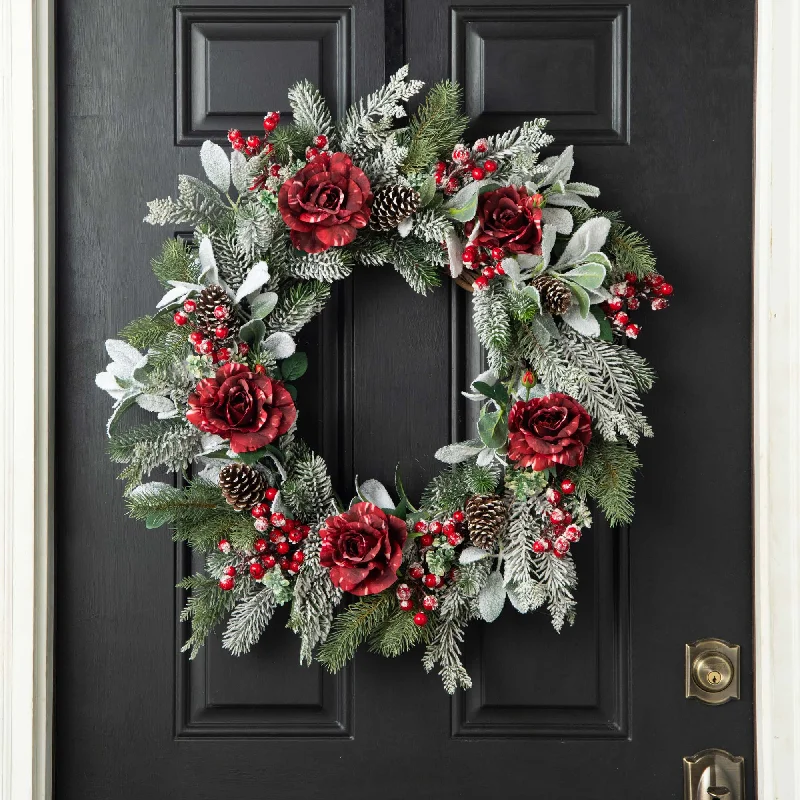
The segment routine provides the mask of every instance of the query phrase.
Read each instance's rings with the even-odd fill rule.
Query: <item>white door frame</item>
[[[5,322],[0,391],[0,468],[3,480],[0,508],[0,800],[49,800],[52,793],[51,775],[53,518],[52,513],[52,327],[55,214],[53,0],[0,0],[0,286]],[[800,615],[800,272],[800,34],[800,3],[796,0],[758,0],[756,113],[754,283],[754,390],[755,636],[758,783],[760,800],[800,800]]]

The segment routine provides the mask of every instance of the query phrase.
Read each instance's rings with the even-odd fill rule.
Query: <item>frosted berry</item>
[[[620,298],[625,297],[628,287],[628,286],[625,282],[612,284],[610,290],[612,294]]]
[[[458,532],[454,531],[446,535],[448,543],[453,547],[455,547],[462,543],[463,538]]]
[[[259,562],[249,564],[249,571],[251,576],[254,580],[258,580],[262,578],[265,572],[263,564]]]
[[[262,554],[267,551],[268,545],[267,541],[263,538],[258,538],[254,543],[254,550],[258,553]]]
[[[255,135],[250,135],[246,140],[246,146],[252,150],[256,150],[261,146],[261,141],[259,137]]]
[[[223,569],[223,574],[231,577],[235,577],[236,571],[235,566],[229,565]]]
[[[214,344],[212,340],[208,339],[204,339],[198,347],[201,353],[207,355],[212,353],[214,349]]]
[[[308,147],[305,152],[305,157],[307,161],[311,161],[319,155],[319,150],[314,147]]]
[[[463,512],[459,510],[458,510],[453,513],[453,520],[457,523],[463,522],[465,518],[465,516]]]
[[[271,542],[274,543],[282,542],[286,540],[286,538],[281,530],[276,529],[271,531],[269,537]]]
[[[290,548],[289,543],[285,541],[281,541],[276,544],[276,551],[281,555],[285,555],[289,552]]]
[[[495,277],[496,273],[494,268],[490,266],[486,266],[481,272],[481,273],[488,281]]]
[[[547,502],[554,506],[556,506],[561,502],[562,498],[562,493],[553,487],[549,487],[546,489],[545,496]]]
[[[574,493],[576,488],[574,482],[568,479],[566,479],[561,482],[561,491],[565,494],[569,495]]]
[[[418,533],[423,533],[427,531],[427,524],[424,520],[420,520],[415,523],[414,527],[414,531]]]
[[[314,137],[313,142],[314,147],[319,149],[323,149],[327,146],[328,142],[328,138],[324,134],[320,134]]]
[[[580,528],[579,530],[578,526],[573,524],[574,525],[568,525],[564,532],[564,536],[571,542],[576,542],[580,541],[581,535]]]
[[[219,320],[223,320],[227,318],[229,313],[229,309],[225,306],[221,305],[217,305],[213,310],[213,314],[215,318]]]
[[[573,516],[569,511],[565,511],[563,520],[561,524],[562,526],[566,526],[571,524],[573,520]]]
[[[229,327],[222,325],[215,328],[214,333],[215,337],[219,339],[224,339],[228,337],[229,333]]]
[[[462,257],[462,260],[466,263],[472,263],[476,260],[477,256],[477,251],[475,247],[469,244],[464,250]]]
[[[485,172],[483,168],[479,167],[476,167],[471,170],[471,174],[474,180],[478,181],[483,179],[485,176]]]
[[[635,311],[639,309],[640,303],[639,299],[635,297],[632,297],[627,300],[628,310]]]
[[[426,595],[422,601],[423,608],[428,611],[433,611],[438,607],[439,601],[435,596],[431,595]]]
[[[671,284],[664,282],[656,287],[656,291],[659,295],[664,296],[669,296],[673,294],[674,288]]]
[[[565,517],[565,512],[559,508],[555,508],[549,512],[549,518],[551,523],[555,525],[563,524]]]
[[[453,194],[458,190],[459,186],[459,181],[455,178],[451,177],[448,181],[445,187],[445,192],[449,194]]]
[[[239,354],[243,356],[249,352],[249,345],[245,342],[240,342],[237,346]]]
[[[533,542],[532,548],[535,553],[542,553],[546,552],[549,548],[549,541],[545,539],[539,539]]]
[[[569,551],[570,547],[570,543],[569,539],[565,536],[559,536],[554,539],[553,544],[553,549],[556,553],[561,555],[565,554]]]
[[[270,132],[276,128],[278,124],[278,120],[275,112],[271,112],[265,116],[263,120],[263,126],[265,131]]]
[[[458,164],[466,164],[470,159],[470,151],[463,145],[458,144],[454,149],[452,153],[452,160]]]
[[[197,305],[195,300],[191,299],[186,299],[183,304],[183,310],[187,313],[195,313]]]
[[[668,307],[669,302],[666,298],[662,297],[658,297],[651,300],[651,309],[655,311],[658,310],[662,310]]]
[[[638,280],[636,274],[631,272],[627,272],[623,275],[626,282],[635,284]]]
[[[476,153],[482,154],[488,151],[488,147],[489,147],[487,139],[482,138],[475,141],[473,148]]]
[[[400,609],[404,611],[411,611],[413,608],[413,601],[409,599],[407,600],[400,600],[399,605]]]
[[[302,541],[304,537],[302,531],[299,529],[295,529],[290,531],[287,535],[289,541],[296,544]]]
[[[494,173],[497,169],[497,164],[493,159],[488,159],[484,161],[483,166],[484,170],[488,173]]]
[[[480,276],[475,279],[474,283],[474,287],[480,290],[483,290],[487,288],[489,284],[488,280],[484,276]]]
[[[619,325],[623,325],[623,326],[627,324],[629,320],[629,316],[625,311],[621,311],[614,316],[614,322]]]
[[[219,582],[219,586],[221,590],[225,591],[229,591],[234,588],[235,582],[233,577],[225,575],[221,578]]]
[[[217,547],[220,552],[227,554],[231,552],[231,546],[230,542],[226,539],[221,539],[218,543]]]
[[[426,625],[428,620],[427,615],[423,612],[419,612],[412,618],[416,626],[422,627]]]
[[[413,580],[421,580],[424,574],[424,569],[420,563],[410,565],[408,572],[409,577]]]
[[[447,168],[447,164],[443,161],[438,161],[436,167],[436,172],[440,174],[444,173],[445,172]]]
[[[441,533],[443,527],[441,522],[434,520],[429,524],[429,530],[432,534],[437,535]]]
[[[273,568],[277,564],[275,557],[272,555],[266,555],[261,558],[262,562],[267,569]]]
[[[263,517],[254,520],[254,527],[257,531],[262,533],[267,531],[269,528],[269,523],[267,519]]]
[[[231,144],[235,143],[239,140],[243,139],[241,131],[237,129],[229,129],[227,136],[228,139]]]
[[[496,264],[494,268],[495,270],[496,275],[500,275],[501,276],[506,274],[505,271],[504,267],[500,264]]]
[[[182,311],[179,310],[174,313],[173,318],[174,323],[179,326],[185,326],[189,321],[189,317]]]
[[[270,168],[270,175],[273,177],[278,177],[280,173],[281,167],[279,164],[272,164]]]
[[[620,297],[611,297],[607,302],[608,309],[612,312],[617,312],[621,311],[624,305],[624,300]]]
[[[296,561],[290,561],[287,566],[287,568],[290,572],[295,573],[299,572],[301,566],[300,562]]]
[[[203,336],[201,332],[197,331],[193,331],[188,338],[191,343],[198,347],[203,340]]]
[[[269,507],[264,503],[257,503],[251,510],[251,515],[256,518],[260,518],[264,516],[269,513]]]
[[[433,589],[437,588],[442,584],[442,578],[432,573],[428,573],[424,578],[423,581],[426,587]]]
[[[271,524],[276,527],[283,527],[286,523],[286,519],[284,515],[280,512],[276,512],[271,515],[270,520]]]
[[[631,323],[625,327],[625,333],[626,337],[633,339],[637,338],[641,330],[641,326],[634,323]]]
[[[215,354],[218,361],[226,361],[230,359],[231,353],[230,349],[226,347],[222,347],[217,350]]]
[[[397,586],[396,591],[396,595],[399,601],[405,600],[409,600],[412,595],[411,589],[408,584],[402,583]]]
[[[664,277],[657,274],[646,277],[646,282],[649,286],[656,287],[664,283]]]
[[[430,547],[433,543],[434,539],[433,534],[427,533],[419,537],[419,542],[421,547]]]
[[[296,550],[292,555],[292,560],[300,565],[304,562],[305,556],[304,552],[301,550]]]

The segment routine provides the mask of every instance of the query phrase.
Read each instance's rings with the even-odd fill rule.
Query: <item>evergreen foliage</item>
[[[221,590],[216,579],[203,574],[196,574],[183,579],[177,587],[190,591],[190,595],[180,617],[181,622],[191,621],[191,633],[181,652],[189,651],[191,659],[195,659],[206,639],[221,622],[227,614],[231,612],[241,590],[225,592]]]
[[[194,283],[198,280],[199,270],[195,258],[181,239],[171,238],[163,242],[161,255],[151,260],[151,267],[155,275],[165,288],[169,288],[169,281],[178,281]]]
[[[536,566],[536,574],[547,595],[547,604],[555,630],[560,632],[565,623],[574,624],[576,611],[576,604],[573,593],[577,585],[577,574],[572,556],[568,554],[561,558],[556,558],[548,554],[539,554],[535,556]]]
[[[235,606],[229,618],[227,626],[222,639],[222,646],[234,655],[241,655],[249,651],[258,640],[272,617],[277,606],[274,594],[270,588],[263,588],[246,597]]]
[[[293,114],[294,123],[313,137],[318,134],[330,136],[333,126],[329,109],[319,89],[305,79],[299,82],[289,89],[288,97]]]
[[[452,466],[435,476],[425,489],[422,496],[422,505],[436,514],[446,514],[462,508],[468,496],[491,494],[496,490],[500,479],[498,467],[493,466],[489,467],[479,466],[473,460]]]
[[[287,288],[276,307],[266,320],[268,333],[279,331],[284,331],[291,334],[296,334],[315,316],[323,309],[330,296],[330,285],[321,281],[311,280],[297,283]]]
[[[441,248],[432,253],[431,248],[420,240],[410,239],[399,239],[393,242],[392,251],[395,269],[399,272],[414,291],[423,295],[441,284],[441,272],[438,267],[443,261]]]

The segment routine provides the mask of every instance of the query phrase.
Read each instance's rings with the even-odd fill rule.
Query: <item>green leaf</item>
[[[240,328],[240,338],[244,341],[253,349],[257,348],[263,340],[266,334],[266,327],[264,323],[261,319],[253,319]]]
[[[430,175],[419,188],[420,200],[420,208],[424,208],[428,206],[434,198],[436,190],[436,185],[434,176]]]
[[[486,446],[492,449],[497,449],[501,447],[505,444],[507,437],[507,421],[505,415],[500,411],[495,411],[482,414],[478,422],[478,429],[480,437]]]
[[[446,209],[446,213],[451,217],[456,220],[463,223],[467,222],[473,219],[477,211],[477,205],[478,195],[476,193],[461,206]]]
[[[276,447],[272,445],[266,445],[266,446],[255,451],[237,454],[237,458],[242,462],[249,465],[253,465],[262,459],[269,453],[277,457],[280,463],[283,463],[284,457],[280,450]]]
[[[253,299],[252,308],[252,317],[255,319],[262,319],[270,314],[276,306],[278,299],[278,295],[273,292],[264,292]]]
[[[460,222],[467,222],[474,218],[477,208],[478,195],[497,188],[501,185],[491,180],[485,179],[467,184],[452,197],[445,205],[445,209],[450,216]]]
[[[148,514],[145,518],[145,524],[147,529],[156,529],[161,527],[166,523],[172,521],[172,513],[167,510],[163,511],[155,511]]]
[[[290,381],[296,380],[304,375],[308,367],[308,359],[306,354],[301,352],[296,352],[281,362],[281,372],[285,380]]]
[[[599,288],[602,284],[606,274],[606,269],[603,264],[595,262],[586,262],[562,274],[563,278],[568,278],[572,281],[587,289],[594,289]]]
[[[598,322],[600,327],[600,339],[607,342],[613,342],[613,330],[610,321],[600,307],[595,305],[591,307],[591,312]]]
[[[504,407],[509,402],[509,395],[505,386],[501,383],[490,385],[482,381],[475,381],[472,385],[477,391],[485,396],[494,400]]]
[[[573,295],[578,302],[581,317],[585,319],[588,316],[591,304],[589,296],[583,287],[573,281],[565,280],[565,281],[569,286]]]
[[[284,383],[284,387],[290,395],[293,401],[296,402],[297,398],[297,388],[293,384],[289,383]]]

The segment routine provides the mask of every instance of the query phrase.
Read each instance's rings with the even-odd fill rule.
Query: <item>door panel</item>
[[[634,0],[630,4],[590,2],[380,0],[215,0],[176,7],[167,0],[63,0],[58,21],[59,213],[57,384],[56,797],[60,800],[237,796],[351,799],[434,795],[464,799],[541,796],[556,800],[680,797],[682,757],[709,746],[746,755],[752,793],[750,394],[749,378],[753,28],[753,0],[738,0],[699,12],[688,0]],[[125,518],[121,487],[104,455],[107,402],[92,379],[106,362],[101,343],[135,315],[150,312],[160,293],[146,266],[164,237],[184,233],[141,225],[145,201],[174,192],[177,173],[199,174],[199,146],[206,137],[222,142],[229,126],[256,132],[267,109],[287,115],[286,88],[303,76],[319,84],[336,115],[405,62],[428,83],[450,76],[464,83],[471,138],[503,130],[534,116],[548,116],[559,146],[578,144],[576,175],[602,187],[601,207],[617,208],[648,237],[678,293],[668,314],[650,316],[637,346],[662,376],[646,405],[658,438],[643,444],[636,519],[630,530],[612,530],[598,523],[576,554],[580,579],[576,626],[556,635],[546,615],[523,617],[507,612],[495,624],[470,627],[464,654],[476,688],[449,698],[413,654],[390,662],[365,653],[338,676],[297,665],[297,644],[277,616],[253,653],[235,660],[214,641],[192,663],[178,651],[187,634],[175,620],[185,599],[173,584],[193,569],[187,550]],[[463,438],[472,421],[459,393],[481,368],[465,292],[450,284],[421,299],[391,269],[364,269],[335,288],[327,310],[302,333],[311,366],[300,387],[300,432],[326,457],[339,494],[349,496],[356,475],[391,482],[396,464],[413,498],[436,469],[432,454],[442,443]],[[683,644],[709,635],[743,645],[742,699],[715,709],[683,699]]]

